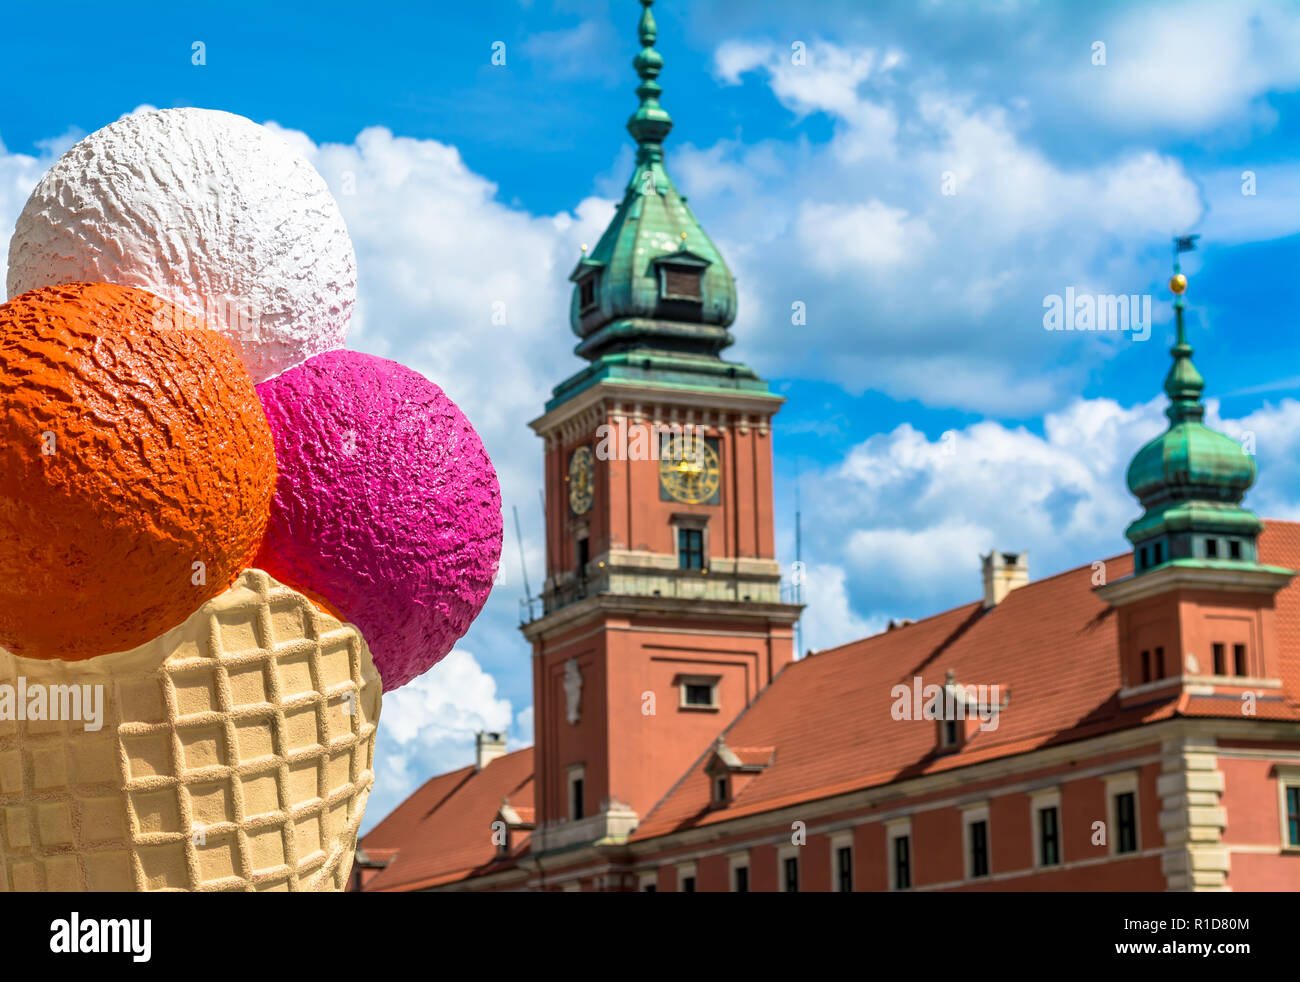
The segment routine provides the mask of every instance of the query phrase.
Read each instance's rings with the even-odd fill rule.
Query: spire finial
[[[1174,273],[1168,286],[1175,296],[1176,340],[1170,352],[1174,360],[1163,386],[1172,403],[1166,412],[1172,426],[1187,420],[1199,421],[1203,418],[1204,408],[1199,401],[1204,388],[1204,380],[1191,361],[1193,350],[1186,340],[1185,319],[1185,294],[1188,283],[1187,277],[1180,271],[1179,253],[1194,250],[1198,235],[1174,237]]]
[[[663,59],[653,46],[657,36],[657,26],[651,10],[654,0],[640,0],[644,8],[638,26],[638,34],[642,49],[634,58],[633,65],[642,81],[636,89],[641,105],[628,121],[627,128],[640,147],[638,158],[656,159],[662,156],[661,143],[673,126],[671,118],[658,102],[662,89],[656,80],[663,66]]]

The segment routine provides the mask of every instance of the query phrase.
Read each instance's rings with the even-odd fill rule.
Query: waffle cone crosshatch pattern
[[[178,627],[143,647],[82,662],[40,661],[0,652],[0,686],[103,686],[102,727],[91,733],[85,721],[12,720],[0,722],[0,889],[23,891],[286,890],[331,891],[345,887],[368,795],[374,782],[374,745],[381,698],[381,682],[362,635],[257,569],[250,569]]]

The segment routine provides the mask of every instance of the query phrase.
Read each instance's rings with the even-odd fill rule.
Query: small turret
[[[1186,278],[1175,261],[1175,272],[1169,287],[1175,296],[1176,338],[1171,354],[1174,360],[1163,385],[1171,403],[1165,412],[1170,422],[1166,431],[1140,448],[1127,470],[1127,486],[1143,505],[1145,513],[1128,527],[1126,535],[1135,548],[1135,571],[1141,573],[1178,559],[1253,563],[1257,558],[1256,539],[1263,526],[1259,519],[1240,504],[1257,475],[1255,460],[1238,442],[1205,426],[1201,396],[1206,383],[1192,362],[1193,350],[1186,340],[1185,309]]]
[[[735,340],[728,330],[737,313],[736,283],[720,252],[708,236],[665,170],[663,144],[674,123],[660,103],[663,58],[653,47],[658,32],[651,9],[654,0],[643,0],[638,33],[642,48],[632,61],[641,81],[636,89],[640,102],[626,127],[638,144],[635,167],[613,219],[593,249],[584,248],[570,278],[574,285],[570,314],[572,330],[581,339],[574,352],[596,364],[555,391],[559,400],[596,378],[614,377],[646,382],[767,391],[750,368],[722,361],[718,354]]]

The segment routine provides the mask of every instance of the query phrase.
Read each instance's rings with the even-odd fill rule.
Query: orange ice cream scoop
[[[100,283],[74,283],[30,291],[0,306],[0,645],[20,656],[73,661],[136,647],[185,621],[202,604],[225,591],[258,551],[276,484],[275,445],[253,383],[229,342],[180,309],[143,290]]]

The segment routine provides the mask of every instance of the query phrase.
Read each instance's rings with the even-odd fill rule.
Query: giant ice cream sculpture
[[[314,168],[274,132],[228,113],[183,108],[128,116],[80,141],[47,172],[19,217],[9,253],[8,302],[0,306],[0,890],[334,890],[345,885],[373,772],[380,696],[429,670],[467,629],[487,598],[501,547],[500,495],[495,473],[470,422],[436,385],[397,363],[342,349],[355,297],[355,256],[338,206]],[[87,716],[97,686],[103,701],[100,728]]]

